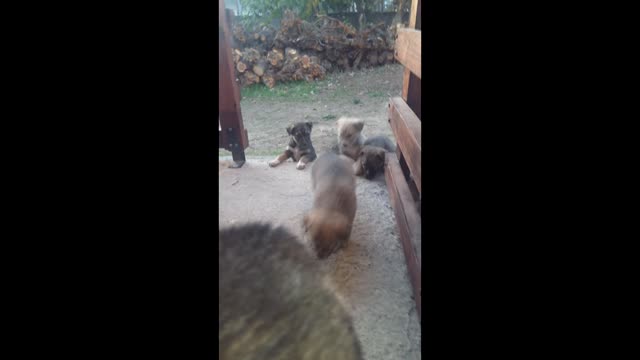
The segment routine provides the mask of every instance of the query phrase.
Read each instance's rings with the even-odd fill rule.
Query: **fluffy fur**
[[[354,172],[356,176],[363,176],[370,180],[374,178],[379,174],[384,173],[385,158],[386,154],[385,150],[381,148],[372,146],[364,146],[360,152],[360,156],[353,166]]]
[[[345,156],[328,153],[318,158],[312,168],[312,186],[314,193],[314,201],[312,210],[304,216],[303,224],[310,237],[318,258],[326,258],[346,244],[350,236],[356,209],[355,179],[352,167],[353,161]]]
[[[368,138],[364,141],[364,145],[367,146],[373,146],[381,148],[388,152],[395,152],[395,146],[391,140],[388,137],[380,135],[381,136],[375,136]]]
[[[312,127],[312,122],[298,122],[286,128],[287,133],[290,135],[289,143],[284,152],[275,159],[269,162],[269,166],[274,167],[290,158],[298,162],[296,168],[300,170],[304,169],[308,163],[316,159],[316,154],[310,138]]]
[[[219,230],[219,359],[228,360],[299,359],[321,359],[354,360],[362,359],[361,348],[353,327],[352,320],[334,293],[326,286],[318,264],[293,234],[281,227],[274,227],[267,224],[252,223]]]
[[[354,165],[354,172],[356,176],[363,176],[370,180],[374,178],[378,175],[384,173],[384,168],[386,152],[395,152],[395,145],[385,136],[375,136],[365,140],[364,145],[361,149],[358,159]]]
[[[361,148],[364,144],[365,139],[361,132],[364,126],[363,120],[354,118],[342,117],[337,121],[338,143],[339,153],[347,156],[356,161]]]

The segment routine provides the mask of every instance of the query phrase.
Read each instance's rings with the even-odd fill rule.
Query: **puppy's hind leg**
[[[317,157],[314,155],[305,155],[301,157],[296,167],[299,170],[303,170],[306,166],[306,164],[314,160]]]
[[[285,161],[289,158],[293,156],[293,152],[291,150],[287,149],[286,148],[285,152],[280,155],[275,159],[269,162],[269,166],[274,167]]]

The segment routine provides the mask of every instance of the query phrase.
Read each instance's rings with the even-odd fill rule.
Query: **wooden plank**
[[[404,66],[421,79],[421,31],[413,29],[404,28],[402,29],[398,29],[398,36],[395,45],[395,58]]]
[[[238,85],[235,81],[235,71],[233,64],[230,45],[231,33],[230,34],[228,19],[223,0],[219,0],[219,92],[219,121],[221,130],[219,130],[220,147],[224,148],[234,153],[234,161],[236,157],[244,157],[243,150],[249,146],[247,133],[243,126],[242,115],[240,109],[240,99]]]
[[[399,231],[399,235],[405,256],[410,281],[412,285],[418,314],[421,320],[421,259],[418,257],[421,252],[421,221],[412,198],[396,157],[391,156],[386,158],[385,163],[385,177],[389,194]]]
[[[416,19],[414,28],[418,30],[421,30],[421,0],[418,0],[417,3],[418,3],[416,13]]]
[[[418,5],[420,1],[421,0],[412,0],[410,13],[409,24],[409,28],[415,29],[416,27],[416,22],[418,15],[419,17],[418,10]]]
[[[398,97],[390,98],[389,109],[389,121],[397,143],[409,167],[414,182],[421,194],[421,122],[402,98]]]
[[[235,70],[233,67],[233,62],[231,62],[232,68],[232,72],[233,76],[232,76],[235,86],[233,87],[235,92],[235,97],[240,104],[241,99],[240,86],[239,86],[235,76]],[[226,9],[227,15],[227,23],[226,28],[227,30],[232,29],[234,24],[235,16],[232,9]],[[229,41],[228,43],[229,47],[236,47],[232,34],[225,38]],[[230,53],[233,51],[229,48]]]

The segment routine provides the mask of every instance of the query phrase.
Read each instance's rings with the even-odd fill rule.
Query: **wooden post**
[[[231,35],[224,0],[219,0],[219,94],[219,135],[220,147],[225,149],[231,151],[234,162],[230,167],[239,168],[245,163],[245,157],[244,150],[249,146],[247,133],[244,128],[240,108],[240,95],[237,83],[236,84],[230,45],[231,43]]]

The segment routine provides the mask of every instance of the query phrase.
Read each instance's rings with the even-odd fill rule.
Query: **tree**
[[[396,14],[392,22],[393,25],[397,24],[402,22],[402,16],[405,11],[410,7],[411,3],[412,0],[394,0],[394,4],[396,4]],[[418,0],[414,0],[412,1],[416,1]]]
[[[240,0],[243,10],[243,15],[246,15],[246,22],[250,24],[269,23],[275,19],[281,18],[285,10],[289,9],[297,13],[303,19],[307,19],[318,11],[321,0]]]

